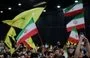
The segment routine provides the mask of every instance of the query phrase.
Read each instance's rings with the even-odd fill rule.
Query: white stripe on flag
[[[81,18],[75,19],[74,19],[66,25],[67,28],[75,26],[86,23],[84,21],[84,17]]]
[[[19,38],[18,40],[17,43],[20,39],[21,38],[29,32],[35,29],[36,29],[36,27],[35,23],[32,23],[28,25],[25,29],[25,30]],[[25,32],[26,32],[26,33],[25,34]]]
[[[75,38],[73,39],[79,40],[79,37],[77,32],[76,31],[72,31],[70,35],[70,37]]]
[[[76,11],[82,9],[83,9],[83,4],[81,3],[79,4],[77,4],[67,12],[65,13]]]

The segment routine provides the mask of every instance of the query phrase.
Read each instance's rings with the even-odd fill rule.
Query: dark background
[[[47,2],[46,4],[39,6],[35,6],[38,7],[42,7],[46,5],[46,9],[45,7],[46,12],[43,12],[40,17],[38,21],[36,23],[37,27],[39,31],[39,36],[38,34],[34,36],[33,35],[33,40],[37,43],[41,44],[40,40],[40,38],[43,43],[44,43],[48,42],[46,43],[54,44],[58,41],[59,41],[63,44],[65,44],[66,40],[67,40],[70,33],[68,32],[66,32],[66,28],[65,27],[68,22],[73,18],[71,17],[64,17],[64,15],[62,9],[66,7],[68,7],[68,6],[73,4],[75,0],[0,0],[0,11],[3,10],[3,13],[0,13],[0,40],[4,40],[5,37],[10,27],[9,25],[8,27],[8,25],[1,22],[3,20],[13,19],[15,16],[24,11],[35,7],[33,6],[40,2],[44,2],[43,1]],[[85,22],[86,28],[82,30],[79,30],[79,32],[85,32],[86,37],[89,39],[90,37],[90,1],[88,0],[83,0],[84,7],[85,11],[84,10],[85,16]],[[17,35],[19,33],[20,29],[16,28],[14,29],[17,31]],[[12,10],[8,10],[8,7],[12,7]],[[60,5],[61,7],[62,8],[57,8],[57,5]],[[20,6],[18,6],[18,3],[22,3],[22,5]]]

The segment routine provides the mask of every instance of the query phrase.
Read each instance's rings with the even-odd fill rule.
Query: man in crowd
[[[82,34],[81,33],[79,42],[76,48],[74,58],[90,58],[90,44],[87,38]],[[86,47],[86,51],[84,51],[84,49],[82,47],[83,45],[85,49]],[[83,43],[83,44],[82,45],[82,43]]]

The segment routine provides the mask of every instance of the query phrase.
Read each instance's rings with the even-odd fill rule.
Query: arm
[[[90,44],[87,38],[85,36],[85,43],[87,51],[87,56],[90,57]]]
[[[82,41],[82,40],[81,36],[80,39],[75,51],[74,58],[78,58],[80,54],[80,49]]]

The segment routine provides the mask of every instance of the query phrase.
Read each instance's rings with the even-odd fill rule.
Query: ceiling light
[[[43,10],[43,12],[46,12],[46,10]]]
[[[18,6],[21,6],[23,4],[19,3],[18,2]]]
[[[0,11],[0,13],[3,13],[3,11]]]
[[[57,4],[57,8],[60,8],[62,6],[58,5]]]
[[[8,10],[11,10],[13,8],[9,7]]]

